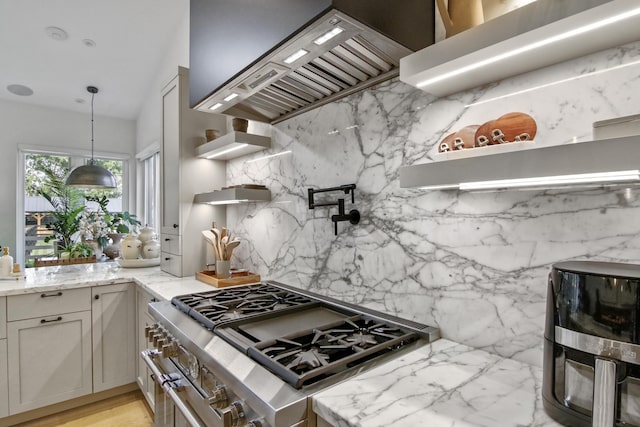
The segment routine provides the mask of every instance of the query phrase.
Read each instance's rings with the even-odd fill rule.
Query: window
[[[160,156],[158,150],[152,153],[139,159],[140,181],[139,191],[141,192],[141,211],[139,217],[143,225],[145,225],[159,232],[160,224]]]
[[[32,268],[36,258],[54,257],[56,253],[55,235],[77,240],[78,236],[74,232],[74,217],[73,212],[81,206],[91,205],[84,199],[88,196],[106,196],[109,202],[107,206],[110,212],[121,212],[125,210],[124,202],[128,199],[124,197],[127,187],[124,183],[127,160],[120,159],[107,159],[95,158],[95,163],[109,169],[116,179],[118,187],[112,190],[100,190],[94,189],[85,191],[65,186],[64,181],[70,170],[89,161],[87,157],[71,153],[54,153],[43,150],[26,150],[21,148],[21,155],[23,179],[19,179],[24,187],[24,191],[19,193],[24,194],[24,200],[18,200],[19,211],[19,218],[24,218],[23,222],[24,232],[17,236],[16,262]],[[69,221],[65,224],[61,219],[65,219]]]

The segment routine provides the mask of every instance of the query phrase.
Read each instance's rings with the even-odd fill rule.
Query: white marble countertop
[[[428,425],[432,427],[447,426],[523,426],[542,427],[559,425],[549,419],[542,408],[540,392],[542,371],[538,368],[443,339],[436,341],[326,390],[312,397],[315,412],[336,426],[384,427]],[[26,269],[25,276],[17,280],[0,280],[0,296],[131,282],[135,282],[157,298],[167,300],[178,295],[216,289],[191,277],[179,278],[161,271],[159,267],[141,268],[124,268],[112,262]]]
[[[524,363],[508,359],[444,339],[441,339],[313,396],[313,408],[316,413],[336,426],[372,427],[376,426],[399,427],[427,425],[431,427],[470,426],[503,427],[528,426],[542,427],[560,425],[547,416],[542,406],[541,395],[542,369]]]
[[[113,261],[104,263],[82,264],[64,266],[44,267],[25,269],[25,275],[17,280],[0,280],[0,296],[17,295],[27,293],[95,286],[129,282],[134,282],[151,293],[155,298],[168,300],[177,295],[217,289],[191,277],[179,278],[161,271],[159,267],[139,268],[123,268]]]

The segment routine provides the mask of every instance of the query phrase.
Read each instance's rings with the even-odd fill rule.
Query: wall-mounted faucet
[[[354,209],[347,213],[345,213],[344,198],[337,199],[337,202],[319,203],[315,203],[314,198],[315,193],[338,191],[342,191],[346,194],[351,193],[352,204],[355,202],[355,192],[356,184],[349,184],[335,187],[320,189],[314,189],[310,188],[308,189],[309,201],[309,209],[315,209],[316,207],[333,206],[338,206],[338,215],[332,215],[331,219],[334,223],[334,232],[337,236],[337,223],[343,221],[348,221],[352,224],[358,224],[360,220],[360,214],[358,210]]]

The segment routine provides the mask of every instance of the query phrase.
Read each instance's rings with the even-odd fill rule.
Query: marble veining
[[[228,206],[228,227],[245,241],[235,252],[235,263],[271,279],[438,327],[445,338],[506,357],[541,366],[542,339],[547,278],[552,263],[568,259],[593,259],[635,263],[640,257],[640,199],[638,189],[577,189],[545,191],[465,192],[429,191],[399,188],[399,167],[434,160],[441,138],[467,125],[484,123],[511,111],[524,111],[535,118],[539,127],[535,145],[552,145],[592,139],[592,122],[638,113],[637,99],[640,71],[640,43],[634,43],[439,99],[394,80],[274,125],[271,150],[227,162],[227,184],[256,183],[267,185],[272,193],[272,202]],[[347,197],[346,209],[358,208],[363,216],[360,224],[339,223],[336,237],[330,219],[336,208],[308,209],[307,189],[352,183],[357,184],[354,206]],[[268,159],[260,157],[285,151],[292,153]],[[325,194],[325,198],[335,200],[340,194]]]
[[[358,427],[426,425],[435,427],[464,426],[506,427],[515,426],[547,427],[560,425],[547,416],[542,407],[540,393],[542,369],[512,360],[506,360],[486,352],[442,339],[313,396],[313,409],[321,417],[338,427]]]

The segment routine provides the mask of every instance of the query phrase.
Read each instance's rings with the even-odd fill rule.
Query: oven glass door
[[[155,414],[153,427],[206,427],[206,425],[195,413],[188,404],[182,397],[179,391],[181,387],[188,386],[188,382],[176,367],[175,372],[167,372],[154,360],[155,350],[144,350],[141,356],[154,375],[155,387]]]

